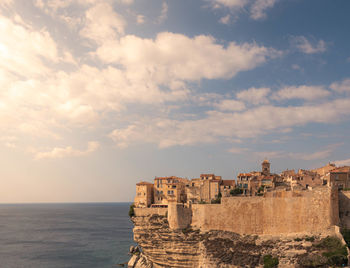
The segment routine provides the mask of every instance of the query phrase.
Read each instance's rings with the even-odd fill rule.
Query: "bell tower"
[[[270,175],[270,163],[266,158],[262,163],[262,174],[266,176]]]

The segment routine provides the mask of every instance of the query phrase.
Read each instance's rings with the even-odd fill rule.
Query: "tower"
[[[262,174],[268,176],[266,175],[270,175],[270,163],[266,158],[262,163]]]

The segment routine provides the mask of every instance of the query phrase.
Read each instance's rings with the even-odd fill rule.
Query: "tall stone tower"
[[[270,175],[270,163],[266,158],[262,163],[262,174],[268,176],[266,175]]]

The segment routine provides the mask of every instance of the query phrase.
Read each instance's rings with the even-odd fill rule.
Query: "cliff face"
[[[323,259],[321,249],[317,245],[321,239],[320,235],[292,237],[276,237],[242,236],[235,233],[223,231],[217,231],[201,232],[198,230],[187,229],[179,230],[170,230],[166,216],[152,215],[150,216],[143,216],[133,217],[134,227],[134,239],[141,248],[142,253],[136,256],[129,263],[129,267],[141,268],[162,267],[196,267],[200,268],[217,267],[227,268],[232,267],[262,267],[264,262],[264,256],[270,255],[278,261],[281,267],[306,267],[302,266],[309,261],[314,261],[313,258],[322,263],[328,261]]]

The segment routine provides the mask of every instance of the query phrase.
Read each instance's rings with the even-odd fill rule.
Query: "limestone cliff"
[[[304,235],[272,237],[273,236],[243,236],[232,232],[222,231],[215,231],[201,232],[198,230],[187,229],[177,230],[170,230],[167,217],[158,215],[151,215],[149,216],[136,216],[131,218],[134,224],[134,239],[139,245],[141,252],[134,255],[129,263],[129,267],[141,268],[174,267],[196,267],[200,268],[217,267],[227,268],[234,267],[263,267],[264,261],[264,257],[278,262],[280,267],[311,267],[307,264],[314,263],[318,263],[322,267],[327,267],[329,260],[321,254],[326,250],[320,246],[322,239],[328,234],[325,233],[308,237]]]

